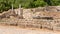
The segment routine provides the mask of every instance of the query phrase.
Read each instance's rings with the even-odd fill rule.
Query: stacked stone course
[[[30,28],[33,27],[33,28],[47,28],[52,30],[60,30],[60,12],[59,11],[60,11],[60,9],[59,8],[57,8],[58,6],[52,6],[52,7],[50,6],[46,8],[46,7],[33,8],[33,9],[21,9],[21,11],[19,12],[20,9],[14,9],[13,13],[11,10],[7,11],[7,12],[3,13],[0,16],[1,19],[0,19],[0,24],[15,25],[16,26],[24,27],[25,29],[26,27],[30,27]],[[52,17],[51,20],[50,17]],[[43,17],[43,20],[42,17]],[[48,9],[48,8],[50,8]],[[10,17],[8,18],[8,17]],[[49,17],[47,18],[47,17]],[[59,11],[58,10],[59,10]],[[37,19],[38,18],[38,19]],[[46,19],[45,19],[46,18]],[[49,19],[48,19],[49,18]]]

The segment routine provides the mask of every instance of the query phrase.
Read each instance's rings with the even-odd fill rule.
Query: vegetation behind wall
[[[24,8],[33,8],[37,7],[50,6],[59,6],[60,4],[60,0],[0,0],[0,12],[6,11],[10,9],[11,9],[13,3],[13,8],[18,8],[19,6],[20,3],[21,5],[21,7]]]

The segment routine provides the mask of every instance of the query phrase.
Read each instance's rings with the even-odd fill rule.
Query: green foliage
[[[47,5],[48,6],[59,6],[60,4],[60,0],[0,0],[0,12],[1,12],[11,9],[12,7],[11,5],[13,4],[13,9],[14,8],[18,8],[19,6],[20,3],[21,5],[21,7],[24,8],[31,8],[40,7],[41,6],[42,7]]]
[[[35,6],[35,7],[44,6],[47,4],[42,0],[38,0],[34,2]]]
[[[52,5],[56,6],[60,5],[60,0],[52,0]]]

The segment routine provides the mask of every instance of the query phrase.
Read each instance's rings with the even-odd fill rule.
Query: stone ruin
[[[0,23],[3,24],[12,25],[16,25],[22,27],[27,27],[40,28],[47,28],[53,30],[60,30],[60,7],[59,9],[60,6],[49,6],[47,7],[41,7],[29,9],[21,9],[23,8],[19,9],[14,9],[14,11],[9,10],[0,14]]]

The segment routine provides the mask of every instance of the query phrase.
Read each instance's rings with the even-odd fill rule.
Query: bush
[[[41,6],[42,7],[47,5],[48,6],[59,6],[60,4],[60,0],[0,0],[0,12],[4,12],[3,11],[11,9],[12,7],[11,5],[13,4],[13,8],[18,8],[19,6],[20,3],[21,5],[21,7],[24,8],[31,8],[40,7]]]
[[[46,2],[45,2],[42,0],[38,0],[34,2],[36,8],[37,7],[41,6],[43,6],[41,7],[46,6]]]

